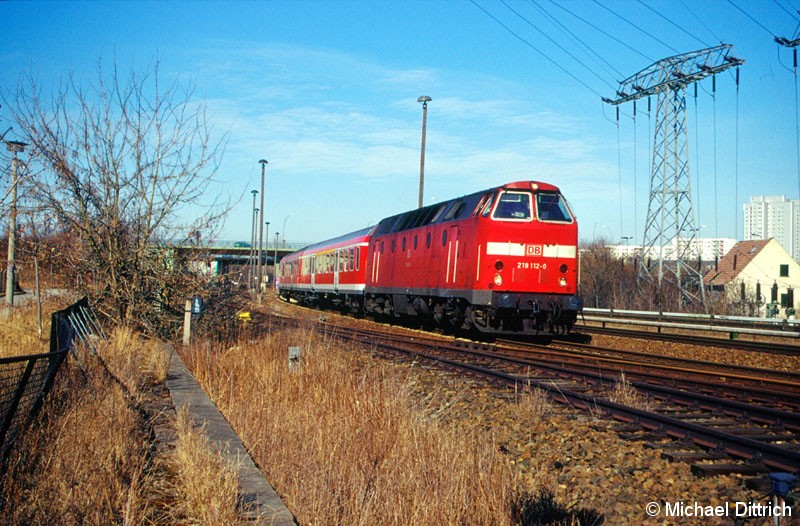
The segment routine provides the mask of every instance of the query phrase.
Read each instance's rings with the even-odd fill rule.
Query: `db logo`
[[[542,254],[542,245],[526,245],[526,255],[529,256],[541,256]]]

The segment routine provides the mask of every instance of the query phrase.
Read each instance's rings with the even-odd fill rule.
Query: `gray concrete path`
[[[244,516],[258,525],[295,526],[296,523],[292,514],[278,496],[275,491],[257,467],[239,438],[215,405],[201,388],[176,351],[172,353],[169,375],[166,382],[176,410],[185,405],[197,425],[206,425],[206,434],[213,443],[221,446],[222,452],[227,450],[230,461],[239,465],[240,500],[243,504]]]

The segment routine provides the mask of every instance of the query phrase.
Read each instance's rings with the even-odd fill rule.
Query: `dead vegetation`
[[[71,356],[65,363],[43,409],[27,431],[17,441],[0,476],[0,523],[11,526],[32,524],[135,525],[206,524],[221,525],[236,524],[235,509],[238,480],[198,431],[193,430],[184,414],[177,419],[164,414],[153,398],[161,391],[168,371],[169,353],[161,342],[144,338],[129,329],[112,330],[108,343],[97,341],[98,357],[90,353],[78,361]],[[14,345],[20,335],[27,341],[31,324],[28,309],[15,311],[16,324],[1,326],[0,335],[10,348],[19,349],[24,345]],[[155,449],[151,423],[158,417],[173,427],[175,453],[163,455]],[[45,352],[48,342],[34,342],[42,348],[26,347],[24,352]]]
[[[619,380],[609,389],[608,398],[611,402],[646,411],[652,411],[652,401],[648,396],[637,389],[629,382],[623,371],[620,375]]]
[[[319,335],[310,329],[273,330],[262,338],[223,349],[206,344],[193,347],[186,357],[187,363],[246,443],[256,459],[301,524],[339,525],[476,524],[522,524],[512,517],[525,511],[514,508],[538,499],[540,487],[521,478],[498,442],[490,420],[479,426],[466,426],[453,410],[475,394],[470,386],[453,390],[446,379],[433,391],[420,392],[432,384],[421,384],[419,376],[429,374],[418,367],[388,363],[365,352],[348,352],[347,345]],[[524,389],[514,407],[515,413],[542,420],[551,408],[543,392]],[[302,347],[302,366],[295,372],[289,371],[288,350],[290,346]],[[565,510],[562,517],[573,517]]]

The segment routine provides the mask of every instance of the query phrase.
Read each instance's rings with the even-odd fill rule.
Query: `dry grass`
[[[517,478],[490,432],[466,431],[455,422],[447,423],[431,407],[447,406],[449,400],[425,401],[424,406],[411,394],[414,370],[370,359],[367,354],[342,351],[340,342],[323,338],[310,331],[275,332],[258,341],[225,350],[195,347],[186,360],[239,433],[301,524],[329,525],[488,524],[510,524],[509,506]],[[303,366],[295,373],[288,372],[288,346],[301,346],[303,354]]]
[[[168,370],[169,356],[160,342],[145,339],[129,330],[123,328],[112,331],[108,343],[94,340],[100,361],[90,352],[82,355],[81,368],[71,355],[60,371],[53,389],[42,411],[31,427],[18,441],[0,478],[0,523],[14,526],[33,524],[131,525],[146,524],[226,524],[231,521],[204,520],[187,513],[182,500],[199,486],[197,477],[182,484],[175,472],[186,473],[182,459],[154,463],[150,427],[151,417],[144,407],[153,385],[164,381]],[[35,340],[35,307],[17,310],[12,324],[0,325],[0,338],[10,346],[21,348],[16,342]],[[48,351],[47,341],[35,343],[42,349],[27,348],[17,354]],[[236,499],[236,488],[226,496]]]
[[[67,361],[43,411],[35,423],[16,446],[10,458],[8,468],[0,484],[3,496],[0,520],[3,524],[144,524],[152,513],[143,495],[149,482],[147,473],[149,440],[142,415],[131,406],[128,395],[120,384],[111,380],[95,359],[83,374]],[[125,352],[110,345],[106,353],[111,369]],[[123,382],[133,384],[134,380],[120,375]]]
[[[609,401],[630,407],[647,411],[652,411],[652,402],[646,395],[639,391],[632,385],[628,381],[624,373],[621,373],[619,381],[614,384],[613,388],[609,391],[608,395]]]
[[[33,300],[21,305],[15,306],[10,320],[6,320],[4,315],[6,307],[1,299],[0,306],[0,357],[17,356],[49,352],[50,313],[68,306],[69,301],[62,299],[53,298],[43,301],[43,323],[42,338],[39,338],[38,331],[37,305]]]
[[[197,430],[185,406],[178,410],[176,424],[178,440],[173,463],[176,474],[175,491],[178,496],[178,505],[172,513],[181,518],[180,522],[205,525],[232,526],[243,523],[237,515],[237,502],[238,480],[236,468],[227,461],[220,450],[212,447],[202,428]]]
[[[540,421],[552,413],[552,403],[549,396],[545,390],[538,388],[533,388],[528,384],[521,392],[518,397],[518,402],[517,404],[520,415],[531,418],[535,421]]]

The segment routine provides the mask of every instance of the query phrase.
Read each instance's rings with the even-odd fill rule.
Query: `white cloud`
[[[597,161],[604,148],[581,120],[561,114],[534,101],[520,98],[517,90],[491,89],[492,97],[476,96],[452,86],[470,85],[469,91],[476,91],[476,84],[459,72],[393,69],[341,53],[298,47],[272,46],[255,49],[244,47],[227,52],[221,65],[214,62],[221,57],[207,56],[204,69],[213,72],[214,84],[204,87],[216,127],[230,130],[231,138],[222,172],[239,186],[258,179],[257,158],[265,157],[270,160],[269,174],[281,197],[270,201],[266,209],[279,218],[291,212],[294,232],[304,232],[307,241],[341,233],[415,205],[419,170],[421,109],[415,98],[427,90],[418,86],[427,80],[452,87],[453,95],[434,97],[429,107],[426,167],[427,195],[444,199],[515,180],[542,180],[569,187],[579,200],[597,191],[606,198],[611,190],[595,182],[616,177],[616,168]],[[249,224],[249,203],[242,202],[242,211],[229,221],[228,230],[237,231]],[[477,86],[488,86],[492,82],[484,77]],[[349,210],[341,217],[336,211]],[[498,79],[496,86],[507,84]]]

